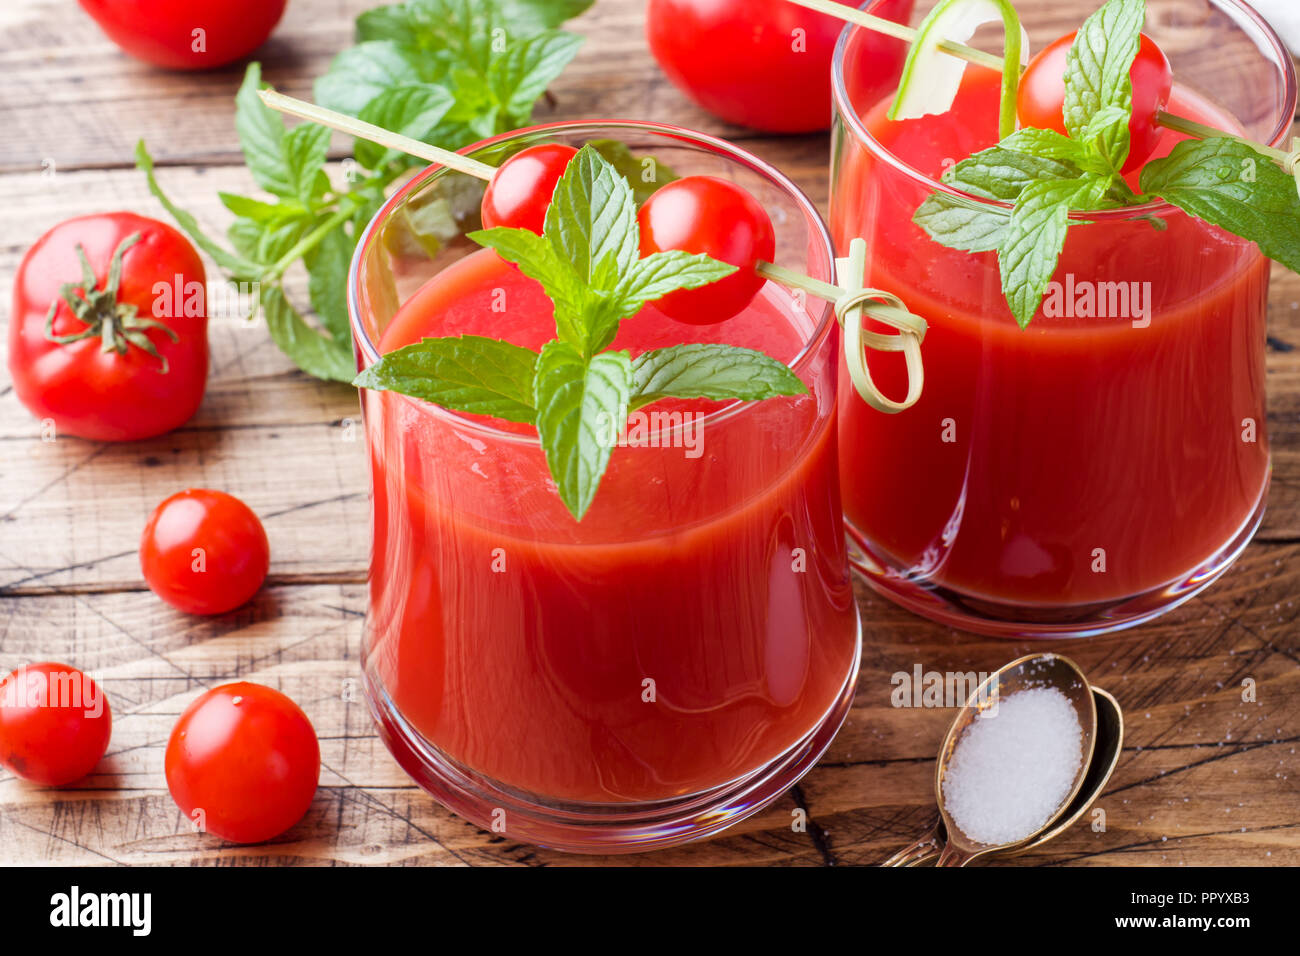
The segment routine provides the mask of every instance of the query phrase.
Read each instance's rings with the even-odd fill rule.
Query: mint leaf
[[[309,214],[307,205],[290,201],[284,201],[276,203],[267,203],[250,197],[223,192],[219,192],[218,197],[225,207],[237,216],[252,220],[258,225],[279,224],[291,219]]]
[[[523,126],[530,121],[535,102],[573,59],[583,42],[583,38],[573,34],[553,30],[510,44],[504,53],[495,59],[489,68],[488,80],[497,101],[511,124]]]
[[[706,255],[692,254],[677,249],[653,254],[635,261],[618,285],[615,292],[623,318],[633,315],[648,302],[656,300],[676,290],[698,288],[717,281],[738,271],[736,266],[713,259]]]
[[[355,377],[353,384],[373,390],[392,390],[460,411],[532,424],[536,417],[533,390],[538,354],[504,341],[465,334],[457,337],[429,338],[386,354],[377,362]]]
[[[318,378],[350,383],[357,373],[350,340],[329,337],[312,328],[291,305],[280,285],[262,287],[261,301],[270,334],[276,345],[302,370]]]
[[[1199,218],[1256,243],[1265,255],[1300,273],[1300,202],[1294,178],[1243,142],[1221,136],[1203,140],[1186,140],[1178,143],[1167,157],[1149,162],[1140,175],[1142,190],[1158,196]]]
[[[632,386],[632,366],[627,352],[605,352],[588,359],[568,342],[554,341],[544,346],[538,359],[534,389],[538,433],[562,501],[578,521],[588,509],[606,469],[614,445],[625,424]]]
[[[1010,213],[987,207],[943,193],[933,193],[913,215],[913,221],[935,241],[946,247],[972,252],[985,252],[997,250],[1002,243],[1010,220]]]
[[[244,79],[236,95],[235,125],[247,166],[258,185],[269,192],[281,196],[295,196],[295,191],[286,162],[284,148],[285,126],[282,116],[265,105],[258,96],[258,91],[262,88],[260,64],[252,61],[247,67]]]
[[[666,397],[724,400],[736,399],[748,401],[774,397],[807,394],[808,389],[789,367],[758,351],[721,344],[687,344],[645,352],[631,364],[634,381],[630,403],[634,409]]]
[[[328,128],[309,123],[304,123],[288,131],[282,143],[287,174],[292,195],[305,204],[329,191],[329,182],[323,169],[328,156],[331,134]]]
[[[494,249],[505,260],[516,264],[523,274],[539,282],[554,305],[554,317],[560,339],[577,345],[586,341],[584,315],[588,294],[570,264],[559,253],[551,241],[528,230],[502,227],[468,233],[467,238],[483,246]]]
[[[308,272],[308,287],[311,304],[325,330],[336,340],[351,342],[351,333],[347,299],[347,281],[354,244],[351,236],[341,229],[328,232],[320,243],[303,258]]]
[[[1130,148],[1128,124],[1132,108],[1132,87],[1130,71],[1140,46],[1140,34],[1145,18],[1145,0],[1111,0],[1086,20],[1067,54],[1065,81],[1064,116],[1066,129],[1074,140],[1096,143],[1101,154],[1116,172],[1125,164]]]
[[[1077,176],[1078,167],[1086,154],[1085,145],[1054,130],[1027,127],[1016,131],[1001,141],[993,150],[1011,151],[1021,157],[1020,162],[1026,164],[1036,160],[1044,173],[1034,177],[1039,179],[1052,178],[1070,178],[1070,172],[1055,172],[1047,160],[1056,160],[1064,170],[1074,169]]]
[[[544,234],[571,265],[580,281],[602,290],[612,289],[617,273],[628,270],[639,254],[639,230],[630,184],[588,144],[571,159],[564,175],[557,184],[545,217]]]
[[[982,151],[956,164],[945,171],[941,181],[978,197],[1009,202],[1015,201],[1027,185],[1041,181],[1076,178],[1080,173],[1079,167],[1052,157],[1034,155],[1000,145]],[[1022,130],[1012,136],[1019,137],[1032,131]],[[1028,137],[1022,137],[1020,143],[1029,146]]]
[[[680,178],[672,168],[649,156],[638,156],[622,141],[610,139],[590,140],[590,144],[622,176],[630,183],[635,203],[638,207],[642,204],[661,187]]]
[[[323,106],[356,116],[375,98],[392,88],[419,84],[425,81],[417,66],[392,42],[364,42],[354,47],[343,50],[333,60],[327,73],[317,79],[314,85],[314,99]]]
[[[1071,204],[1079,195],[1083,186],[1082,181],[1048,181],[1027,185],[1013,211],[998,250],[1003,290],[1010,308],[1021,328],[1026,327],[1038,309],[1049,282],[1056,269],[1065,241]]]
[[[546,29],[554,28],[588,10],[593,4],[594,0],[500,0],[503,17],[514,26],[514,31],[530,34]]]

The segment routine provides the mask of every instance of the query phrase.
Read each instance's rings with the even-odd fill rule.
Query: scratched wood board
[[[356,399],[350,388],[309,380],[275,350],[262,327],[222,319],[212,326],[212,373],[205,402],[193,422],[166,437],[125,446],[41,437],[39,427],[0,381],[0,669],[39,659],[66,659],[102,679],[116,715],[111,751],[94,774],[70,790],[48,791],[0,773],[0,863],[562,865],[603,861],[540,850],[485,833],[445,811],[404,776],[378,739],[355,686],[365,606],[366,478]],[[862,674],[850,719],[821,763],[780,801],[712,841],[613,861],[631,865],[874,864],[922,831],[933,817],[933,759],[953,712],[891,707],[889,675],[901,670],[989,670],[1031,649],[1061,649],[1119,698],[1128,730],[1118,769],[1099,805],[1107,813],[1104,832],[1083,825],[1017,862],[1024,864],[1300,864],[1300,427],[1300,277],[1277,268],[1270,295],[1269,422],[1275,464],[1269,510],[1262,531],[1234,568],[1210,590],[1151,625],[1085,642],[1015,643],[960,634],[909,615],[858,586],[866,630]],[[13,273],[25,249],[48,227],[72,214],[126,208],[167,219],[130,163],[135,141],[143,135],[159,160],[162,185],[215,233],[229,220],[215,193],[253,188],[239,160],[231,106],[241,67],[200,75],[167,75],[121,57],[71,1],[40,0],[0,11],[0,227],[0,315],[8,322]],[[320,793],[304,821],[270,844],[242,848],[194,832],[166,794],[162,751],[175,718],[201,690],[237,678],[279,686],[302,704],[321,735],[323,767]],[[725,135],[786,170],[825,210],[827,145],[825,136],[770,138],[727,127],[698,110],[660,76],[642,41],[642,4],[633,0],[602,0],[574,25],[589,42],[538,112],[538,120],[618,115],[679,124]],[[146,515],[160,499],[186,485],[219,487],[245,499],[264,519],[274,552],[269,583],[250,605],[214,620],[188,617],[155,600],[140,578],[135,549]],[[301,96],[350,38],[352,16],[373,4],[351,0],[297,0],[261,56],[269,81]],[[796,808],[809,815],[806,833],[790,826]],[[1240,685],[1250,677],[1257,700],[1243,703]]]

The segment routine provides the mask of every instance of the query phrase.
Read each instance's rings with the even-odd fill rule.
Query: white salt
[[[1061,691],[1050,686],[1019,690],[998,701],[996,716],[974,719],[958,740],[943,781],[944,804],[956,825],[974,842],[997,845],[1020,842],[1042,827],[1061,809],[1072,788],[1082,761],[1082,729],[1074,706]]]

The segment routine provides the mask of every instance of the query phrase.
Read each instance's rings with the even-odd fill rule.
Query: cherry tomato
[[[710,324],[725,320],[744,309],[766,281],[754,271],[757,261],[771,261],[775,251],[775,235],[771,220],[756,199],[742,188],[726,180],[707,176],[690,176],[669,183],[655,192],[638,211],[641,256],[672,249],[705,254],[738,267],[738,271],[723,279],[700,288],[672,292],[653,303],[661,311],[677,320],[697,324]]]
[[[730,123],[776,133],[812,132],[828,128],[832,117],[831,66],[833,50],[845,21],[781,0],[650,0],[647,10],[647,37],[650,49],[669,79],[706,111]],[[894,92],[908,51],[905,43],[875,33],[867,41],[877,49],[875,55],[864,58],[871,75],[854,78],[861,83],[863,101],[872,101]],[[870,9],[873,14],[902,23],[909,22],[915,0],[882,0]]]
[[[319,744],[310,720],[288,696],[264,685],[242,682],[216,687],[200,696],[186,709],[172,731],[165,754],[165,773],[171,795],[182,812],[206,831],[235,843],[256,843],[276,837],[299,821],[310,806],[318,785],[320,766]]]
[[[287,0],[89,0],[79,0],[81,5],[98,23],[111,40],[129,55],[161,67],[179,70],[211,69],[234,61],[250,53],[265,42],[283,15]]]
[[[152,437],[174,429],[192,417],[204,394],[208,364],[205,270],[191,243],[169,225],[125,212],[71,218],[46,232],[24,256],[16,276],[7,361],[17,396],[36,418],[53,422],[56,431],[102,441],[124,441]],[[114,263],[119,263],[119,284],[110,289]],[[46,324],[54,305],[53,324]]]
[[[225,613],[247,602],[260,587],[269,569],[269,544],[263,526],[252,510],[237,498],[223,492],[205,489],[189,489],[168,497],[152,513],[141,537],[140,558],[143,574],[149,586],[161,599],[187,613],[208,615]]]
[[[48,786],[62,786],[86,776],[106,753],[111,736],[112,716],[107,699],[96,683],[80,671],[63,664],[45,662],[22,667],[0,680],[0,763],[20,777]]]
[[[1132,113],[1130,124],[1130,152],[1121,172],[1128,173],[1138,168],[1148,159],[1160,140],[1162,131],[1156,122],[1156,115],[1167,106],[1172,91],[1172,68],[1166,56],[1156,43],[1144,34],[1130,74],[1133,88]],[[1056,130],[1066,134],[1063,112],[1067,55],[1076,35],[1070,34],[1055,41],[1036,55],[1030,62],[1021,79],[1018,94],[1018,113],[1022,126]]]
[[[551,202],[555,187],[577,150],[570,146],[558,144],[542,144],[522,150],[498,167],[487,186],[482,202],[483,228],[506,227],[527,229],[542,235],[546,211]]]

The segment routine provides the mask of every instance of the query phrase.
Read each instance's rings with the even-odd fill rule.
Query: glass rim
[[[777,168],[744,149],[717,137],[674,125],[635,120],[589,119],[553,122],[515,129],[471,144],[456,151],[467,156],[523,136],[584,130],[636,130],[679,140],[738,162],[772,182],[795,203],[814,227],[811,238],[823,249],[832,270],[836,259],[834,244],[824,217],[802,189]],[[354,348],[370,365],[382,356],[361,319],[360,298],[361,265],[377,236],[379,227],[415,192],[441,176],[456,171],[435,162],[419,172],[383,203],[361,233],[350,263],[347,281],[347,305]],[[536,434],[521,434],[420,399],[403,396],[450,423],[490,435],[494,440],[540,447]],[[832,304],[822,301],[822,314],[808,334],[802,337],[801,349],[787,365],[796,372],[807,365],[823,344],[836,322]],[[708,412],[691,426],[697,428],[718,424],[761,404],[757,401],[735,401],[726,407]],[[654,440],[658,442],[686,427],[685,423],[654,431]],[[628,447],[657,447],[631,442]]]
[[[976,196],[934,179],[907,163],[878,141],[865,126],[860,115],[853,109],[844,78],[844,62],[850,37],[866,27],[847,21],[837,39],[832,61],[832,94],[835,116],[862,145],[909,179],[932,190],[982,206],[1011,210],[1013,203]],[[1226,13],[1243,33],[1254,28],[1267,44],[1267,50],[1261,49],[1261,53],[1271,54],[1275,64],[1281,66],[1284,82],[1283,106],[1273,133],[1264,144],[1276,148],[1283,146],[1294,123],[1297,104],[1297,80],[1295,63],[1288,49],[1272,27],[1255,9],[1243,0],[1205,0]],[[1180,209],[1162,199],[1151,202],[1117,209],[1069,212],[1070,218],[1096,222],[1119,222]],[[864,12],[884,0],[864,0],[857,7]]]

